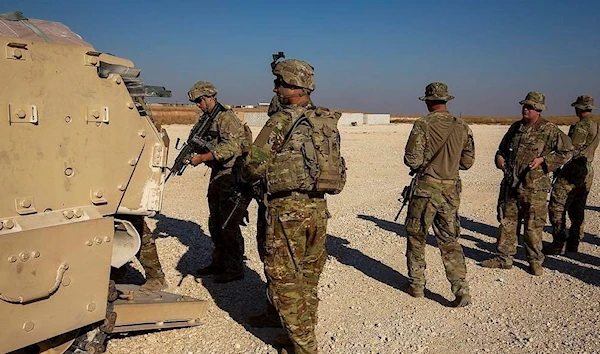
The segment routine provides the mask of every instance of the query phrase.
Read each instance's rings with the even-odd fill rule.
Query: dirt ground
[[[317,330],[320,352],[325,353],[528,353],[600,353],[600,185],[597,173],[586,211],[586,235],[577,255],[547,257],[543,276],[537,277],[528,274],[523,247],[519,247],[515,265],[511,270],[487,269],[477,265],[494,251],[497,228],[495,206],[501,174],[493,165],[493,155],[508,126],[472,126],[475,137],[476,163],[469,171],[461,172],[463,187],[461,208],[462,244],[467,261],[468,277],[474,302],[470,307],[457,309],[450,307],[452,296],[434,240],[431,235],[427,249],[427,290],[425,299],[414,299],[400,289],[407,280],[405,252],[404,210],[397,224],[393,219],[399,207],[398,194],[409,181],[408,170],[402,162],[404,147],[412,125],[406,124],[384,126],[342,127],[342,149],[348,165],[348,183],[340,195],[327,198],[332,216],[328,225],[328,261],[319,285],[319,324]],[[171,178],[166,186],[162,213],[151,220],[156,235],[159,254],[170,285],[169,291],[208,300],[208,311],[200,327],[156,332],[111,339],[108,346],[108,353],[215,353],[277,353],[269,343],[282,330],[251,328],[245,322],[246,317],[261,311],[265,301],[265,280],[255,241],[256,204],[250,205],[251,225],[242,229],[246,244],[246,276],[243,280],[227,284],[215,284],[210,277],[195,279],[191,274],[199,267],[209,264],[211,243],[208,233],[206,192],[209,173],[205,166],[188,169],[183,176]],[[191,126],[172,125],[166,127],[173,143],[179,137],[186,138]],[[131,279],[138,282],[143,280],[140,273],[132,272]],[[551,240],[549,223],[545,229],[545,241]],[[593,165],[600,171],[598,157]],[[172,149],[170,161],[176,156]]]

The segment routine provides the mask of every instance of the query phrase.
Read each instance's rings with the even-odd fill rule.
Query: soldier
[[[578,97],[571,105],[580,121],[571,126],[568,134],[574,147],[572,160],[567,163],[557,172],[550,199],[549,210],[550,218],[553,228],[553,242],[542,250],[546,255],[564,254],[566,241],[566,252],[577,252],[579,244],[584,234],[584,216],[586,201],[591,188],[594,174],[592,164],[595,151],[600,141],[599,136],[599,124],[593,120],[592,111],[595,107],[593,97],[584,95]],[[566,215],[567,211],[572,224],[567,237],[566,228]]]
[[[216,283],[226,283],[244,278],[243,264],[244,242],[239,226],[245,214],[245,210],[239,206],[245,204],[240,198],[236,176],[232,175],[233,166],[237,163],[241,163],[242,152],[249,148],[249,143],[244,126],[233,111],[227,109],[217,101],[217,90],[212,83],[205,81],[198,81],[188,92],[189,99],[197,105],[203,113],[199,119],[213,119],[207,134],[203,138],[207,143],[207,152],[194,154],[190,162],[194,166],[203,162],[212,169],[208,188],[209,220],[209,230],[214,246],[211,263],[207,267],[201,268],[197,271],[198,276],[214,274]]]
[[[141,287],[142,290],[153,291],[159,291],[168,288],[164,273],[161,266],[154,238],[152,233],[144,217],[140,215],[132,215],[118,214],[114,217],[131,222],[134,227],[141,236],[141,246],[136,256],[143,268],[146,276],[146,281]],[[138,96],[133,99],[142,106],[147,113],[149,118],[159,132],[161,131],[161,126],[159,122],[154,119],[147,107],[144,99]],[[120,282],[125,276],[126,270],[125,266],[120,268],[112,270],[113,278]]]
[[[471,130],[465,122],[449,113],[445,104],[455,98],[449,94],[447,85],[437,82],[427,85],[424,96],[418,98],[425,102],[430,113],[415,122],[405,149],[404,163],[411,169],[411,174],[417,178],[415,190],[409,204],[405,225],[407,234],[407,249],[406,253],[409,276],[408,293],[414,297],[423,297],[425,285],[425,253],[426,237],[432,222],[434,232],[446,271],[455,299],[452,304],[457,307],[463,307],[472,303],[466,276],[466,266],[462,248],[458,241],[460,234],[460,226],[458,212],[460,202],[461,184],[459,170],[467,170],[473,165],[475,156],[474,142]]]
[[[135,215],[116,214],[114,218],[122,219],[131,222],[134,227],[141,236],[141,246],[139,251],[137,257],[144,270],[146,278],[146,282],[140,288],[149,291],[158,291],[166,289],[168,286],[160,263],[154,238],[143,216]],[[116,282],[121,282],[125,275],[126,271],[126,267],[112,270],[113,276]]]
[[[274,91],[278,94],[281,108],[271,116],[255,140],[247,166],[248,179],[256,179],[266,176],[269,193],[267,197],[267,220],[264,253],[265,272],[268,282],[270,297],[289,336],[292,346],[287,345],[280,352],[298,354],[317,353],[315,330],[317,322],[317,284],[327,257],[325,246],[328,212],[324,192],[310,192],[306,186],[292,186],[296,181],[289,172],[293,170],[296,177],[303,174],[305,163],[298,148],[294,143],[286,144],[286,137],[299,118],[315,115],[321,117],[329,117],[334,113],[322,107],[315,107],[310,98],[310,94],[315,88],[313,67],[301,60],[287,59],[276,64],[273,69],[273,73],[276,77]],[[282,184],[288,187],[289,191],[273,192],[282,188]]]
[[[543,274],[542,229],[546,222],[547,204],[547,196],[551,185],[549,175],[570,158],[572,146],[569,137],[554,124],[545,120],[540,113],[546,109],[544,94],[533,91],[528,93],[525,99],[519,102],[522,106],[522,120],[512,124],[503,138],[495,155],[496,167],[504,171],[505,175],[502,183],[498,207],[500,224],[497,245],[497,256],[481,263],[482,267],[512,269],[513,257],[516,252],[518,240],[517,234],[522,221],[525,227],[524,241],[531,274],[538,276]]]

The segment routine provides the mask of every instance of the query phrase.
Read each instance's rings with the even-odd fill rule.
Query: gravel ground
[[[512,270],[493,270],[480,267],[478,263],[490,256],[494,249],[497,227],[495,208],[501,174],[493,165],[493,155],[508,126],[472,126],[476,147],[476,164],[468,171],[461,172],[463,183],[461,213],[462,235],[461,240],[467,260],[468,276],[474,303],[466,308],[456,309],[448,306],[453,298],[432,235],[426,250],[428,265],[426,298],[414,299],[400,289],[406,281],[407,270],[405,257],[406,241],[403,225],[405,210],[397,223],[392,221],[399,207],[397,198],[403,186],[409,182],[408,170],[402,163],[403,150],[412,125],[342,127],[343,152],[349,168],[348,180],[344,192],[328,199],[332,217],[329,222],[327,246],[329,257],[319,285],[320,306],[317,336],[321,353],[440,353],[455,352],[488,353],[600,353],[600,243],[599,234],[600,191],[598,173],[588,201],[586,234],[578,255],[548,257],[544,263],[545,273],[538,278],[528,274],[524,248],[520,247]],[[245,318],[260,311],[264,304],[264,277],[255,242],[256,204],[250,205],[251,225],[242,229],[246,244],[246,276],[242,281],[226,284],[215,284],[210,277],[196,280],[190,273],[210,262],[211,241],[208,235],[206,189],[209,174],[206,167],[188,168],[184,176],[174,177],[166,184],[162,214],[151,220],[157,236],[157,248],[172,292],[208,300],[208,310],[201,327],[154,332],[110,339],[108,353],[277,353],[269,342],[282,330],[253,328],[245,325]],[[167,127],[172,143],[179,137],[186,138],[191,126],[172,125]],[[549,224],[545,229],[545,241],[551,240]],[[141,281],[141,274],[133,274],[134,281]],[[599,164],[596,158],[595,169],[600,172]]]

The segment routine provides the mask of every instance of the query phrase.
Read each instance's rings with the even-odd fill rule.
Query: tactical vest
[[[344,159],[341,155],[340,150],[341,139],[337,126],[341,113],[333,112],[321,107],[305,111],[295,120],[286,136],[282,145],[267,168],[267,184],[269,193],[274,193],[287,191],[310,192],[322,192],[330,194],[337,194],[341,192],[346,182],[346,167]]]

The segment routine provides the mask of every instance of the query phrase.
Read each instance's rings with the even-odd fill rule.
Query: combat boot
[[[423,298],[424,296],[424,286],[411,284],[407,284],[405,289],[407,293],[413,297],[418,298]]]
[[[213,263],[212,263],[206,267],[200,268],[196,271],[196,275],[200,276],[211,275],[216,275],[221,274],[224,272],[224,268],[220,266]]]
[[[272,305],[267,307],[267,311],[263,313],[256,315],[248,317],[246,322],[251,326],[257,328],[263,328],[267,327],[276,328],[283,328],[281,321],[278,314],[274,309]]]
[[[488,268],[512,269],[512,262],[508,262],[499,257],[495,257],[481,262],[481,266]]]
[[[552,243],[547,245],[543,247],[542,252],[546,255],[563,255],[565,251],[565,247],[564,242],[554,242]]]
[[[539,276],[543,275],[543,268],[541,264],[539,263],[530,263],[530,271],[532,275]]]
[[[164,277],[160,278],[156,277],[158,278],[148,278],[147,281],[139,288],[142,290],[153,292],[164,290],[168,288],[168,284],[166,281]]]
[[[465,307],[473,303],[470,294],[466,291],[460,291],[456,296],[455,300],[451,304],[455,307]]]
[[[226,271],[218,275],[214,278],[214,282],[217,283],[226,283],[242,279],[244,278],[244,273],[243,269],[241,269],[237,271]]]
[[[567,240],[566,248],[566,252],[573,253],[577,253],[578,251],[579,244],[579,240],[573,241]]]

